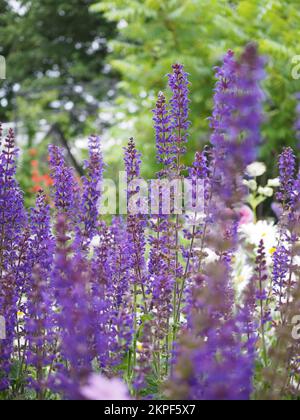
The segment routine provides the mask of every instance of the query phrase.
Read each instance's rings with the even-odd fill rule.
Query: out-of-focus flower
[[[274,178],[276,179],[272,179],[268,180],[267,186],[272,188],[276,188],[280,186],[280,182],[279,178]]]
[[[28,152],[29,156],[33,157],[37,156],[38,152],[35,148],[30,148]]]
[[[253,179],[249,180],[244,180],[244,185],[248,187],[251,191],[256,191],[258,186],[256,181]]]
[[[112,400],[130,400],[129,392],[125,384],[119,379],[108,379],[101,375],[94,374],[90,376],[87,385],[81,388],[81,393],[84,398],[88,400],[92,400],[96,401],[105,400],[107,401]]]
[[[253,275],[253,269],[250,264],[247,254],[243,248],[239,247],[232,260],[233,264],[233,271],[232,276],[235,287],[238,293],[239,294],[243,292],[251,279]]]
[[[42,176],[43,181],[46,187],[49,187],[53,185],[53,180],[50,176],[49,174],[46,174]]]
[[[272,188],[268,187],[259,187],[258,192],[260,194],[266,197],[272,197],[274,192]]]
[[[273,221],[269,221],[263,220],[256,223],[251,223],[240,225],[239,231],[241,238],[245,240],[248,244],[253,246],[257,249],[262,239],[264,242],[266,251],[269,256],[271,256],[270,251],[272,249],[276,246],[278,238],[278,229],[276,225],[275,225]]]
[[[283,213],[283,208],[281,204],[277,202],[273,202],[271,206],[272,210],[277,218],[278,219],[280,219]]]
[[[209,249],[210,248],[206,248],[204,251],[204,252],[206,255],[205,261],[204,259],[205,264],[210,264],[215,262],[218,261],[219,257],[214,251]]]
[[[33,160],[31,161],[31,165],[33,168],[37,168],[39,165],[38,161],[37,160]]]
[[[258,177],[263,175],[266,171],[266,169],[267,169],[265,164],[261,162],[255,162],[247,166],[247,174],[252,177]]]
[[[241,225],[251,223],[255,222],[254,221],[254,216],[253,212],[249,207],[245,205],[246,206],[241,207],[239,211],[240,219],[240,220],[239,224]]]
[[[139,351],[143,351],[143,343],[139,342],[137,342],[137,350]]]

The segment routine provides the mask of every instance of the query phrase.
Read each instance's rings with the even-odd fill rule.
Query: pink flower
[[[239,224],[241,225],[248,224],[254,222],[254,216],[253,212],[248,206],[244,205],[239,210],[240,220]]]
[[[88,384],[81,388],[81,393],[84,398],[88,400],[100,401],[101,400],[130,400],[130,398],[127,386],[119,379],[116,378],[112,379],[108,379],[101,375],[96,374],[92,374],[89,379]]]

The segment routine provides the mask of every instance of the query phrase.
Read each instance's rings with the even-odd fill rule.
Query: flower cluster
[[[147,215],[145,211],[148,206],[141,194],[142,157],[132,137],[124,149],[124,162],[127,179],[127,216],[102,216],[100,210],[105,166],[99,136],[91,136],[88,143],[89,157],[83,166],[85,174],[81,179],[66,160],[62,149],[55,145],[49,145],[51,181],[51,197],[39,190],[34,208],[26,209],[16,175],[18,153],[12,129],[5,138],[0,125],[0,317],[5,320],[5,336],[0,338],[0,399],[84,399],[88,400],[144,398],[214,400],[247,400],[251,398],[299,398],[299,345],[292,332],[300,301],[299,265],[300,239],[300,177],[294,152],[288,148],[279,156],[279,178],[270,180],[263,188],[258,186],[259,179],[266,171],[266,166],[257,161],[257,152],[262,140],[260,127],[263,121],[263,93],[261,87],[264,63],[255,45],[249,44],[239,58],[230,50],[217,70],[213,112],[210,121],[212,131],[210,144],[197,151],[189,167],[185,156],[189,135],[189,77],[182,65],[175,63],[169,76],[170,100],[160,92],[154,111],[159,187],[157,211]],[[180,201],[192,201],[194,211],[177,212],[175,182],[185,180],[192,188],[189,195]],[[257,220],[261,203],[268,203],[278,186],[274,207],[279,221]],[[165,182],[174,183],[169,192],[171,204],[168,212],[164,207]],[[202,202],[197,205],[199,184],[203,189]]]

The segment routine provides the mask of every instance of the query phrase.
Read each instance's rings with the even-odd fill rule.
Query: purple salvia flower
[[[213,146],[211,154],[211,191],[209,200],[208,200],[207,217],[205,223],[207,235],[212,236],[212,241],[217,243],[219,239],[214,237],[214,231],[222,232],[223,236],[226,237],[226,232],[232,229],[238,219],[230,209],[236,204],[234,194],[238,194],[239,190],[236,185],[236,168],[230,163],[232,158],[229,155],[229,147],[230,143],[229,132],[233,113],[236,111],[235,104],[235,100],[237,80],[237,64],[233,51],[229,51],[224,58],[222,67],[216,67],[216,76],[217,80],[215,89],[213,115],[210,119],[210,124],[212,129],[211,142]],[[211,225],[217,223],[221,224],[219,229],[210,229]],[[229,241],[228,249],[235,245]],[[206,240],[206,238],[202,238],[202,242]]]
[[[236,78],[237,64],[234,58],[234,54],[230,49],[224,58],[222,67],[216,67],[216,75],[217,81],[215,89],[214,102],[214,107],[212,116],[210,119],[210,125],[213,131],[211,138],[211,144],[216,148],[216,152],[220,158],[224,152],[223,148],[225,147],[225,137],[228,131],[229,121],[234,109],[233,99],[234,99],[236,84]]]
[[[127,220],[127,224],[128,240],[132,247],[131,254],[131,266],[134,272],[135,279],[139,284],[143,286],[144,280],[145,258],[144,256],[146,243],[145,238],[145,228],[147,223],[144,214],[131,214],[130,201],[133,196],[139,192],[139,187],[132,188],[128,187],[128,210],[129,214]],[[133,181],[135,181],[140,176],[141,156],[137,150],[133,139],[130,139],[128,146],[125,150],[125,154],[124,158],[126,170],[128,185]],[[142,203],[137,203],[138,207],[142,207]]]
[[[35,314],[31,313],[33,308],[30,297],[33,292],[34,282],[33,271],[35,266],[39,265],[39,275],[49,287],[49,274],[53,260],[54,242],[51,234],[50,221],[50,208],[46,202],[46,197],[43,193],[39,193],[36,202],[36,207],[32,209],[28,227],[24,228],[22,236],[19,242],[17,262],[13,270],[18,288],[16,289],[18,296],[18,311],[25,314],[25,321],[19,316],[17,320],[18,344],[18,354],[25,360],[26,353],[28,349],[26,348],[32,334],[27,328],[31,328],[27,320],[35,320]],[[49,307],[49,315],[51,312],[51,307]],[[24,341],[25,345],[20,344]]]
[[[100,206],[101,192],[104,166],[100,139],[98,136],[91,136],[89,140],[89,160],[85,162],[85,167],[87,171],[87,175],[82,179],[83,189],[81,204],[80,219],[79,221],[82,225],[81,229],[76,233],[82,238],[80,242],[84,241],[86,246],[97,232],[99,225],[98,221]]]
[[[166,344],[169,331],[169,322],[172,312],[176,312],[174,294],[178,295],[178,290],[175,290],[175,278],[182,278],[183,270],[178,258],[179,246],[179,238],[178,231],[180,222],[178,217],[173,221],[169,214],[164,214],[163,201],[166,197],[162,188],[159,197],[158,207],[159,214],[152,215],[151,225],[154,235],[149,238],[151,247],[148,267],[149,271],[149,291],[152,297],[150,306],[153,313],[152,330],[156,349],[155,351],[158,359],[162,358],[169,359],[169,349]],[[172,92],[172,97],[169,110],[164,94],[160,93],[154,113],[154,118],[156,134],[157,160],[165,166],[158,174],[158,178],[165,176],[170,180],[180,176],[183,169],[180,160],[185,153],[188,139],[188,129],[191,124],[188,120],[189,106],[189,85],[188,76],[182,65],[177,64],[173,66],[173,73],[169,75],[169,86]],[[175,211],[172,205],[171,214]],[[156,363],[160,363],[159,359]]]
[[[188,327],[182,336],[176,349],[176,354],[170,390],[172,397],[197,400],[244,400],[249,399],[252,391],[252,379],[254,362],[253,357],[253,351],[249,352],[250,346],[245,346],[242,335],[246,329],[241,323],[241,316],[233,314],[231,298],[224,297],[224,284],[228,275],[224,271],[224,267],[222,261],[208,267],[206,275],[196,277],[189,300],[188,321]]]
[[[278,192],[277,197],[278,200],[284,203],[285,206],[290,206],[293,200],[296,169],[296,159],[294,153],[292,149],[288,147],[284,149],[279,158],[279,164],[280,186],[280,192]]]
[[[110,369],[112,364],[110,364],[109,351],[114,348],[116,333],[114,329],[115,325],[112,323],[113,315],[112,311],[113,305],[113,281],[112,277],[113,273],[113,268],[110,264],[109,255],[113,240],[109,227],[103,226],[99,245],[95,250],[94,256],[92,262],[92,282],[91,284],[93,296],[94,324],[95,324],[95,346],[99,363],[102,368]]]
[[[132,287],[133,301],[133,305],[132,309],[133,313],[133,363],[132,372],[133,376],[136,374],[137,364],[136,365],[137,340],[139,325],[138,311],[142,308],[142,311],[147,314],[149,313],[147,298],[148,283],[147,283],[145,253],[146,247],[145,231],[147,224],[147,219],[143,212],[138,210],[134,215],[131,209],[131,199],[140,192],[140,187],[129,185],[133,182],[140,176],[141,166],[141,156],[137,150],[134,140],[130,139],[128,145],[125,149],[125,154],[124,159],[128,184],[127,192],[128,204],[127,229],[127,241],[128,239],[127,251],[129,255],[129,265],[128,278]],[[137,205],[139,209],[142,209],[143,204],[139,198]],[[139,303],[139,295],[142,295],[141,303]]]
[[[36,391],[38,399],[44,399],[48,384],[48,374],[45,367],[52,366],[56,357],[55,347],[56,348],[55,318],[53,296],[49,287],[49,277],[47,278],[44,268],[36,266],[32,275],[31,288],[27,295],[28,299],[26,306],[27,312],[25,318],[26,360],[26,365],[34,368],[35,375],[31,378],[29,385]]]
[[[202,151],[204,152],[196,152],[194,161],[192,166],[189,170],[189,174],[191,178],[202,179],[207,179],[209,176],[210,172],[206,150]]]
[[[43,276],[48,274],[53,262],[54,247],[55,243],[51,230],[51,220],[50,207],[47,201],[46,195],[41,190],[37,196],[35,208],[32,208],[30,220],[31,240],[30,247],[34,264],[38,264]]]
[[[140,176],[141,168],[141,154],[137,151],[134,139],[132,138],[131,138],[128,143],[127,147],[125,148],[124,149],[124,159],[126,172],[128,181],[130,182],[130,181],[134,180]]]
[[[57,372],[52,380],[52,385],[53,390],[63,392],[66,398],[71,399],[76,399],[80,398],[79,388],[85,384],[85,382],[92,371],[92,361],[96,358],[95,337],[95,328],[99,328],[95,323],[95,315],[93,303],[92,288],[92,273],[87,261],[83,259],[80,255],[72,256],[71,254],[72,248],[67,234],[68,230],[68,226],[66,222],[65,216],[59,216],[56,228],[57,232],[57,246],[53,272],[52,273],[52,283],[56,290],[56,305],[58,310],[56,316],[56,322],[60,337],[59,341],[60,345],[59,351],[62,358],[67,364],[56,365]]]
[[[276,310],[280,312],[281,322],[285,324],[287,310],[290,305],[295,286],[295,274],[297,277],[295,263],[295,257],[298,253],[299,230],[300,206],[300,173],[296,178],[296,158],[291,148],[285,148],[279,158],[280,191],[277,194],[277,198],[281,203],[283,210],[279,222],[280,232],[279,245],[273,257],[273,291],[276,298],[277,305]]]
[[[50,274],[53,262],[54,247],[55,243],[51,231],[51,224],[50,207],[47,203],[47,199],[44,193],[40,192],[37,197],[36,201],[36,205],[31,212],[30,222],[31,240],[29,244],[28,259],[34,268],[30,277],[25,308],[25,339],[27,344],[26,355],[27,364],[35,367],[37,375],[32,381],[32,385],[37,391],[39,398],[43,398],[46,385],[46,378],[44,374],[44,366],[49,365],[54,361],[55,355],[50,354],[54,339],[53,335],[54,321],[54,295],[50,285]]]
[[[236,152],[235,158],[242,159],[242,164],[247,165],[256,160],[258,148],[261,144],[261,137],[260,130],[263,119],[263,112],[262,107],[264,96],[261,86],[261,82],[265,76],[264,66],[265,60],[258,55],[257,45],[253,44],[249,44],[242,55],[238,64],[236,85],[237,93],[234,97],[235,107],[238,111],[237,115],[232,115],[228,134],[231,142],[235,143],[233,148]],[[238,146],[240,144],[240,151]]]
[[[186,228],[183,230],[184,236],[189,242],[189,246],[183,249],[183,256],[186,261],[186,265],[184,275],[184,281],[181,290],[181,301],[185,296],[187,292],[188,295],[191,284],[191,280],[194,274],[200,272],[200,262],[203,255],[203,246],[202,242],[208,219],[208,212],[211,193],[210,171],[209,156],[209,152],[206,148],[201,152],[196,152],[194,161],[192,165],[189,169],[189,187],[188,196],[186,193],[186,205],[188,205],[189,212],[186,216]]]
[[[109,254],[110,264],[113,269],[113,276],[115,276],[115,281],[113,281],[113,284],[115,296],[115,304],[118,308],[122,303],[123,298],[129,290],[128,274],[129,266],[129,256],[130,247],[128,247],[128,240],[127,235],[126,226],[123,220],[119,217],[115,217],[112,222],[111,232],[113,239],[113,245],[111,249]]]
[[[164,94],[160,92],[157,99],[156,107],[153,111],[154,115],[153,121],[156,135],[157,161],[167,167],[174,163],[173,145],[172,138],[171,116],[169,112],[168,108]]]
[[[253,350],[253,355],[255,355],[255,350],[256,344],[258,340],[258,333],[257,333],[259,326],[256,320],[257,302],[257,298],[256,294],[257,290],[257,286],[256,282],[251,278],[243,293],[242,300],[242,305],[239,306],[238,311],[238,318],[241,328],[241,333],[247,337],[246,346],[248,347],[249,355]]]
[[[281,310],[282,305],[287,301],[287,291],[288,279],[290,270],[291,260],[290,252],[285,245],[280,245],[276,251],[273,256],[273,292],[276,298],[277,304],[277,310]]]
[[[0,340],[0,392],[8,389],[10,385],[10,374],[13,362],[12,358],[14,351],[15,330],[17,322],[17,296],[15,291],[16,285],[14,282],[14,277],[4,275],[1,277],[0,292],[0,315],[5,321],[5,338]]]
[[[264,60],[258,56],[256,45],[249,44],[239,61],[235,61],[233,53],[229,52],[225,58],[223,67],[216,70],[218,79],[216,90],[213,117],[210,122],[213,129],[212,140],[213,145],[212,194],[213,198],[210,212],[213,216],[214,223],[220,223],[220,227],[215,231],[223,231],[224,243],[228,242],[228,248],[234,249],[237,242],[237,230],[239,218],[236,209],[245,199],[246,191],[242,182],[242,177],[248,164],[254,160],[261,141],[260,134],[260,127],[262,120],[262,106],[263,96],[260,84],[264,74],[263,68]]]
[[[155,355],[155,363],[159,364],[164,360],[170,360],[170,349],[167,344],[167,338],[169,334],[169,321],[171,317],[173,308],[173,292],[175,284],[176,274],[175,251],[175,240],[172,225],[166,216],[158,216],[150,222],[154,233],[150,238],[150,243],[151,247],[148,266],[149,274],[148,287],[148,291],[151,296],[150,312],[152,320],[147,327],[152,333],[152,338]],[[142,358],[147,359],[147,352],[149,352],[149,338],[143,337],[143,353]],[[142,373],[145,375],[149,373],[145,362],[143,368],[139,371],[139,377],[140,385],[146,381],[142,378]],[[183,274],[178,270],[177,275]],[[166,366],[167,372],[170,366]]]
[[[137,393],[141,393],[142,390],[146,388],[148,384],[147,380],[152,373],[153,373],[152,368],[153,359],[154,351],[159,349],[155,349],[152,343],[152,338],[153,336],[151,328],[151,324],[149,321],[145,321],[143,326],[143,330],[141,333],[140,342],[140,346],[137,352],[138,363],[134,369],[134,379],[133,384],[134,388]]]
[[[267,298],[268,298],[267,286],[268,276],[268,272],[266,258],[264,241],[261,239],[257,253],[256,262],[256,270],[254,278],[257,284],[256,297],[258,301],[259,312],[260,326],[260,331],[261,337],[264,362],[267,363],[267,357],[266,336],[266,331],[265,324],[271,320],[271,312],[268,306]]]
[[[35,265],[39,265],[42,274],[45,279],[47,277],[52,265],[54,249],[54,240],[51,233],[50,206],[46,203],[47,198],[42,191],[38,194],[36,201],[36,207],[31,210],[31,214],[29,220],[29,226],[25,228],[19,245],[18,262],[15,268],[16,281],[19,286],[20,291],[19,294],[20,297],[31,289],[32,272]],[[26,306],[22,303],[19,308],[20,311],[26,312]]]
[[[188,199],[192,198],[191,203],[191,208],[195,208],[196,213],[199,205],[198,201],[200,197],[197,197],[200,193],[198,184],[202,181],[203,195],[201,198],[204,203],[205,208],[205,202],[210,200],[210,171],[207,153],[206,149],[202,152],[196,152],[194,161],[192,165],[189,169],[189,177],[192,182],[192,186],[191,197]]]
[[[215,101],[213,116],[211,120],[211,125],[214,131],[211,140],[215,148],[217,170],[224,174],[225,177],[232,175],[233,169],[238,170],[243,173],[247,165],[256,159],[257,149],[261,142],[260,133],[260,126],[263,120],[262,115],[262,102],[264,98],[260,85],[261,81],[264,76],[264,60],[258,55],[256,46],[250,43],[246,48],[240,60],[236,62],[231,51],[225,56],[223,67],[217,69],[217,75],[218,81],[216,86]],[[218,167],[220,164],[220,158],[223,162],[223,168]]]
[[[189,111],[189,100],[188,96],[189,92],[189,87],[188,74],[184,71],[184,67],[179,64],[173,64],[173,73],[169,75],[169,86],[173,94],[170,104],[171,109],[170,110],[172,134],[173,149],[175,157],[176,157],[175,168],[180,171],[180,157],[186,153],[186,144],[188,140],[188,128],[190,127],[190,123],[188,119]]]
[[[55,194],[54,198],[56,210],[58,214],[66,214],[71,221],[75,222],[78,211],[79,191],[79,187],[75,177],[74,170],[66,165],[62,149],[54,145],[50,145],[49,148],[51,175],[54,181],[54,188]]]
[[[4,273],[13,270],[18,261],[17,251],[19,247],[19,244],[23,236],[22,228],[26,225],[27,219],[23,202],[23,195],[15,178],[16,170],[16,159],[18,155],[18,151],[15,146],[14,130],[9,130],[8,134],[4,142],[3,148],[0,155],[0,280]]]
[[[300,146],[300,92],[296,94],[297,105],[296,108],[296,119],[294,127],[296,133],[296,137],[298,141],[298,149]]]
[[[151,309],[153,313],[153,323],[152,323],[154,335],[157,341],[157,345],[163,347],[157,349],[161,356],[166,355],[169,350],[165,348],[165,340],[169,332],[169,322],[172,312],[172,292],[174,288],[174,277],[168,270],[167,264],[163,259],[161,263],[157,268],[157,270],[162,270],[154,275],[152,286],[152,294]]]
[[[151,221],[151,227],[153,234],[150,238],[149,242],[151,247],[148,265],[148,292],[151,296],[150,310],[152,315],[152,321],[148,328],[152,333],[152,338],[155,344],[156,363],[160,363],[159,360],[164,358],[166,361],[170,359],[169,349],[166,344],[169,331],[169,322],[172,312],[173,289],[174,289],[176,275],[183,274],[178,269],[176,274],[175,251],[175,242],[173,225],[169,220],[168,216],[160,214],[154,217]],[[149,352],[149,344],[146,337],[144,337],[143,347],[144,351],[141,357],[147,359],[147,352]],[[139,374],[139,379],[140,385],[146,381],[142,379],[142,371],[145,376],[148,371],[145,363]]]
[[[267,290],[268,272],[266,258],[265,247],[264,242],[265,241],[261,240],[257,253],[256,262],[256,267],[255,278],[257,285],[256,297],[259,302],[261,323],[264,324],[269,320],[269,314],[270,314],[269,310],[265,308],[268,295]]]
[[[92,362],[96,356],[94,342],[95,327],[101,327],[93,324],[94,316],[93,305],[91,293],[89,289],[91,274],[85,262],[77,257],[75,260],[70,260],[65,272],[70,285],[66,290],[59,303],[61,314],[59,318],[59,326],[61,329],[61,352],[63,359],[69,363],[68,371],[65,375],[66,382],[64,391],[66,396],[72,399],[77,398],[78,389],[73,386],[82,384],[86,381],[87,377],[93,371]]]
[[[126,227],[122,219],[118,218],[114,218],[110,230],[112,237],[112,245],[109,251],[108,258],[110,269],[112,274],[111,279],[110,291],[111,299],[111,321],[115,331],[114,340],[114,348],[110,350],[115,356],[113,364],[120,363],[132,343],[133,327],[133,320],[132,311],[133,305],[131,293],[131,285],[129,280],[130,270],[129,262],[130,260],[129,255],[130,247],[128,247],[128,243]]]
[[[17,312],[21,309],[20,302],[21,292],[28,277],[29,268],[26,260],[25,253],[28,244],[29,234],[23,231],[26,228],[27,218],[23,202],[23,195],[15,178],[17,166],[16,161],[18,155],[18,151],[15,146],[14,132],[10,129],[3,145],[0,151],[0,296],[0,312],[6,321],[6,339],[0,342],[1,363],[3,371],[0,375],[2,388],[8,387],[9,383],[8,376],[12,360],[11,359],[14,342],[14,329],[17,324]],[[20,342],[21,334],[19,330],[18,350],[21,354],[21,346]],[[2,128],[0,128],[0,133],[2,137]]]
[[[233,316],[234,300],[231,282],[231,253],[237,242],[238,217],[234,206],[241,201],[245,195],[240,176],[254,157],[260,141],[259,130],[261,119],[261,109],[262,95],[259,84],[263,74],[262,63],[254,46],[248,46],[239,63],[235,62],[231,52],[226,56],[223,68],[217,71],[219,81],[216,88],[215,109],[211,123],[214,130],[212,141],[214,145],[213,157],[212,184],[214,199],[210,211],[214,213],[214,229],[217,236],[210,238],[211,244],[215,244],[215,251],[220,257],[219,262],[205,269],[205,277],[192,288],[192,294],[189,298],[187,338],[183,336],[183,352],[179,347],[174,375],[175,387],[176,385],[176,366],[179,377],[181,366],[190,366],[190,377],[185,373],[185,379],[178,382],[178,388],[184,384],[187,393],[184,397],[195,399],[249,399],[252,389],[252,380],[254,361],[253,342],[245,346],[242,335],[247,326],[240,322],[246,314]],[[220,232],[223,232],[223,244],[220,243]],[[197,348],[190,352],[187,348],[190,343],[190,349]]]

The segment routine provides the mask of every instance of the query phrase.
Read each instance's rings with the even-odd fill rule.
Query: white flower
[[[100,235],[95,235],[97,236],[94,236],[90,244],[90,245],[92,248],[96,248],[100,245],[101,241],[101,239]]]
[[[247,167],[246,171],[249,176],[253,177],[257,177],[261,176],[265,173],[267,169],[265,164],[261,162],[254,162]]]
[[[295,256],[293,260],[293,262],[296,266],[300,267],[300,256]]]
[[[206,247],[204,251],[207,255],[204,261],[205,264],[210,264],[215,262],[219,260],[219,258],[217,254],[212,250]]]
[[[269,262],[272,260],[272,250],[277,246],[278,236],[278,230],[276,225],[272,222],[264,220],[265,221],[259,221],[255,223],[244,224],[239,227],[239,231],[241,238],[245,240],[249,244],[256,248],[259,246],[261,240],[263,240]]]
[[[244,180],[244,185],[245,185],[252,191],[256,191],[257,189],[257,183],[256,181],[252,179],[253,180]]]
[[[267,197],[272,197],[274,192],[272,188],[268,187],[259,187],[258,192],[261,195]]]
[[[106,400],[106,401],[113,400],[130,400],[130,398],[127,386],[119,379],[108,379],[101,375],[93,374],[90,377],[87,385],[81,388],[81,392],[82,396],[88,400],[93,400],[97,401]]]
[[[245,288],[249,283],[252,277],[254,272],[252,266],[248,264],[248,258],[246,252],[240,246],[234,256],[233,265],[233,271],[232,275],[234,284],[238,294],[241,294]]]
[[[270,179],[268,182],[267,186],[269,187],[276,188],[280,186],[280,182],[279,178],[274,178],[276,179]]]

